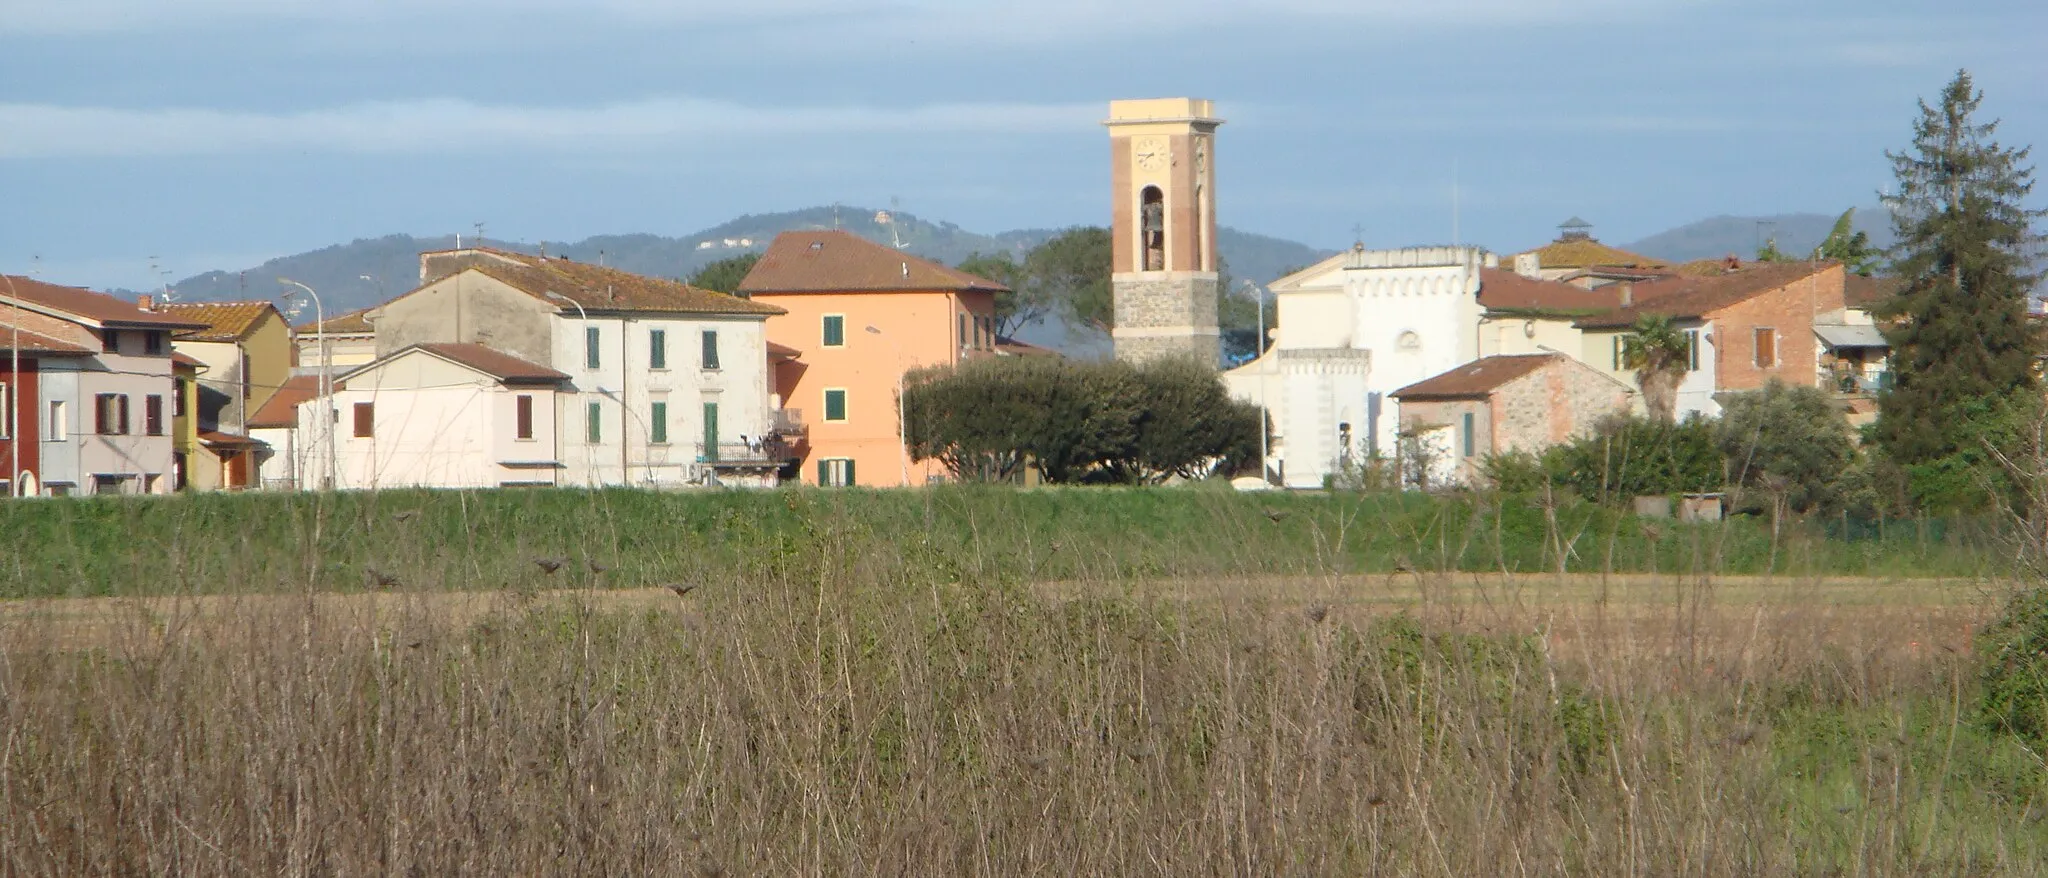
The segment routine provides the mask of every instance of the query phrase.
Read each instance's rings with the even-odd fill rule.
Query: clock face
[[[1170,159],[1170,151],[1166,138],[1152,136],[1139,138],[1134,141],[1134,157],[1138,166],[1146,170],[1158,170],[1166,166]]]

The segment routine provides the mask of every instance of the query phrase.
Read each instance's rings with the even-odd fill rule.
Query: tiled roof
[[[771,341],[766,341],[766,347],[769,359],[795,359],[801,356],[801,351],[796,348]]]
[[[85,356],[95,352],[92,347],[72,342],[26,329],[16,330],[0,330],[0,354],[14,351],[17,337],[20,353],[52,356]]]
[[[231,342],[240,340],[252,332],[264,315],[277,313],[274,305],[266,301],[224,301],[220,302],[193,302],[167,303],[157,306],[160,312],[207,325],[205,329],[179,336],[181,340],[212,342]]]
[[[119,328],[155,328],[168,330],[203,329],[204,325],[172,315],[144,309],[137,302],[82,288],[55,285],[20,276],[5,276],[5,282],[0,282],[0,299],[14,294],[23,301],[80,318],[86,323]]]
[[[569,375],[480,344],[468,343],[422,343],[405,350],[417,349],[480,371],[508,384],[529,383],[550,383],[568,380]]]
[[[1699,277],[1710,277],[1731,273],[1754,265],[1754,263],[1745,264],[1737,257],[1731,255],[1726,257],[1698,259],[1679,264],[1671,269],[1673,273],[1684,276]]]
[[[749,315],[773,315],[785,313],[781,307],[691,286],[682,282],[649,277],[612,268],[556,257],[543,257],[484,248],[472,248],[480,257],[465,266],[559,307],[575,310],[573,305],[561,306],[547,294],[556,293],[591,311],[614,311]],[[442,251],[459,255],[463,251]]]
[[[1844,298],[1847,307],[1867,310],[1898,295],[1904,288],[1903,280],[1895,277],[1867,277],[1850,273],[1845,277]]]
[[[1679,318],[1703,318],[1718,310],[1815,275],[1838,264],[1830,262],[1788,262],[1784,263],[1764,263],[1736,272],[1710,277],[1676,277],[1633,286],[1635,305],[1579,320],[1575,325],[1586,328],[1630,326],[1642,315],[1661,315]]]
[[[293,375],[246,421],[249,429],[278,428],[295,428],[297,424],[296,406],[317,397],[319,389],[319,375]]]
[[[1596,240],[1588,238],[1568,241],[1554,241],[1529,252],[1536,254],[1541,267],[1547,269],[1604,266],[1650,268],[1661,267],[1666,264],[1656,259],[1605,245]]]
[[[841,230],[788,231],[778,235],[738,287],[749,294],[881,291],[1008,291],[1001,284],[887,247]]]
[[[374,332],[374,328],[366,318],[372,308],[365,308],[359,310],[328,318],[325,322],[324,332],[331,335],[346,334],[370,334]],[[294,328],[301,335],[323,332],[321,321],[315,320],[298,325]]]
[[[101,348],[98,336],[79,324],[25,309],[16,309],[8,306],[0,308],[0,335],[0,353],[8,350],[18,329],[22,352],[56,356],[82,356],[99,352]]]
[[[242,435],[214,430],[203,430],[198,432],[197,438],[204,444],[214,446],[240,447],[268,444]]]
[[[206,364],[202,361],[183,353],[174,351],[171,358],[174,365],[195,369],[206,368]]]
[[[1481,269],[1481,285],[1478,296],[1479,305],[1490,310],[1509,311],[1595,311],[1614,308],[1620,304],[1619,293],[1612,289],[1588,290],[1565,282],[1528,278],[1506,269]]]
[[[1401,400],[1444,399],[1463,399],[1487,396],[1505,384],[1534,372],[1552,363],[1566,360],[1562,353],[1489,356],[1460,366],[1395,391],[1392,395]]]
[[[1058,357],[1062,356],[1057,350],[1024,342],[1008,337],[997,337],[995,344],[995,349],[999,354],[1011,356],[1045,356]]]

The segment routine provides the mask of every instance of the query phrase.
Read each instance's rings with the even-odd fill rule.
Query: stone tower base
[[[1218,276],[1211,272],[1156,272],[1117,273],[1112,279],[1115,323],[1112,338],[1117,359],[1139,363],[1167,356],[1188,356],[1213,369],[1221,364],[1221,348],[1217,309]]]

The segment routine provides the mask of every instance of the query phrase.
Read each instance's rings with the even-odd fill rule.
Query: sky
[[[981,232],[1108,222],[1107,102],[1120,97],[1210,97],[1226,121],[1216,148],[1218,217],[1226,225],[1323,247],[1479,243],[1505,252],[1546,241],[1567,216],[1584,216],[1602,239],[1619,244],[1707,216],[1837,211],[1874,202],[1891,177],[1884,151],[1908,145],[1918,98],[1934,96],[1959,67],[1972,71],[2006,145],[2048,142],[2048,5],[2034,0],[1263,0],[1038,0],[1026,3],[973,0],[735,0],[719,4],[674,0],[0,0],[0,250],[0,272],[97,287],[145,288],[209,270],[249,268],[269,258],[383,234],[484,234],[496,240],[573,240],[610,232],[683,236],[737,216],[834,203],[900,209]]]

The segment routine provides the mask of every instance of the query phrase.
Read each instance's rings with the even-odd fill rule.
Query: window
[[[849,458],[823,458],[817,462],[817,481],[820,486],[839,487],[855,485],[855,461]]]
[[[164,351],[164,343],[165,333],[157,332],[143,332],[145,355],[162,355]]]
[[[662,329],[652,329],[649,333],[649,368],[657,370],[667,369],[666,354],[666,331]]]
[[[714,461],[718,459],[719,442],[718,403],[714,402],[703,403],[703,427],[704,459]]]
[[[117,330],[107,329],[102,331],[103,352],[114,353],[118,352],[119,346],[119,333]]]
[[[358,402],[353,405],[353,438],[374,438],[374,402]]]
[[[847,420],[847,391],[843,389],[826,389],[824,393],[824,405],[825,411],[824,420],[830,422],[843,422]]]
[[[180,418],[187,416],[187,410],[186,395],[191,386],[191,382],[183,379],[174,380],[173,410],[173,416]]]
[[[148,494],[153,494],[157,493],[157,487],[160,482],[161,474],[145,474],[143,481],[143,493]]]
[[[1699,371],[1699,349],[1701,338],[1700,330],[1688,330],[1685,332],[1688,354],[1688,371]]]
[[[705,330],[702,334],[702,369],[707,370],[720,370],[720,364],[718,350],[718,334],[716,330]]]
[[[94,495],[116,495],[122,493],[121,487],[124,480],[118,476],[104,475],[93,475],[92,480]]]
[[[1618,334],[1612,338],[1612,363],[1611,367],[1613,371],[1623,371],[1625,367],[1627,342],[1630,336],[1626,334]]]
[[[68,430],[66,419],[66,402],[60,400],[48,402],[49,416],[46,428],[46,440],[53,442],[61,442],[67,440]]]
[[[163,395],[146,395],[145,400],[145,434],[151,436],[164,436],[163,411]]]
[[[593,326],[585,328],[586,358],[586,368],[593,370],[600,368],[601,363],[600,350],[600,328]]]
[[[521,440],[530,440],[534,438],[534,396],[522,394],[515,397],[515,438]]]
[[[129,431],[129,413],[127,397],[121,394],[104,393],[95,395],[95,434],[100,435],[126,435]]]
[[[839,347],[845,344],[845,316],[835,314],[823,316],[823,346],[830,347]]]
[[[958,336],[960,346],[964,348],[970,346],[970,331],[968,325],[969,315],[964,312],[958,315]]]
[[[1760,328],[1754,329],[1755,365],[1759,368],[1769,368],[1775,366],[1777,361],[1777,354],[1775,346],[1775,330],[1771,328]]]
[[[1475,417],[1473,413],[1467,412],[1462,415],[1462,456],[1468,458],[1475,456]]]
[[[649,443],[654,444],[664,444],[668,443],[667,402],[653,402],[651,405],[649,431]]]
[[[586,408],[586,441],[591,444],[597,444],[602,442],[602,411],[600,402],[588,402]]]

